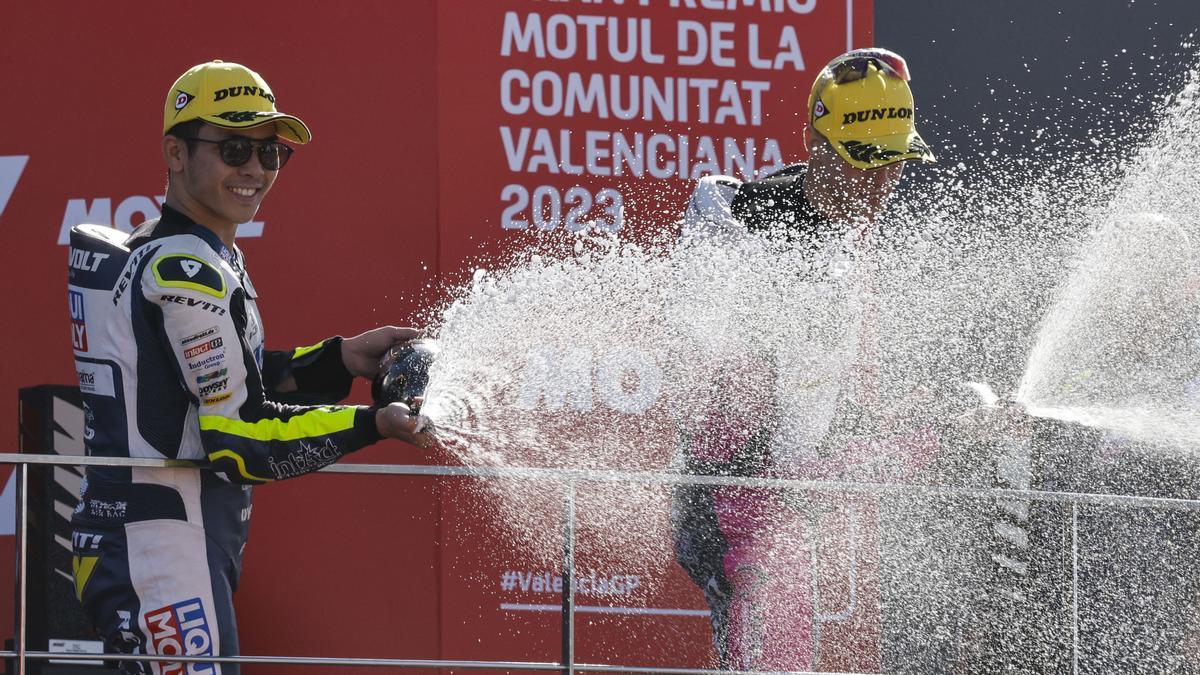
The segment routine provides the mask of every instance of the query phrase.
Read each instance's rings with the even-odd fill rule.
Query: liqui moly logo
[[[165,656],[184,655],[194,656],[213,655],[212,635],[200,598],[194,598],[148,612],[144,616],[151,643],[151,652]],[[213,663],[164,663],[156,672],[163,675],[188,674],[209,674],[217,672]]]
[[[87,332],[86,327],[83,295],[79,291],[69,290],[68,294],[71,323],[71,335],[73,348],[77,351],[88,352]]]

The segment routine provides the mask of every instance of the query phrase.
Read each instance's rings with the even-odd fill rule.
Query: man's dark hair
[[[190,156],[195,150],[195,139],[198,135],[200,130],[204,124],[203,120],[198,119],[194,119],[173,125],[163,136],[174,136],[184,140]],[[168,190],[170,185],[170,173],[168,170]]]
[[[192,151],[194,144],[193,139],[197,137],[200,130],[205,123],[200,119],[195,119],[179,123],[171,127],[165,134],[185,140],[188,146],[189,151]]]

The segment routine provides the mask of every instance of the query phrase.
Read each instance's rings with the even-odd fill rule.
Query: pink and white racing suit
[[[826,345],[797,345],[786,354],[731,362],[719,375],[726,397],[737,405],[717,406],[697,425],[681,433],[684,468],[690,473],[804,480],[902,480],[928,464],[938,452],[938,440],[930,427],[890,432],[886,418],[869,425],[873,433],[863,434],[861,424],[844,424],[848,418],[872,417],[876,357],[868,301],[865,310],[833,351]],[[703,591],[711,610],[714,643],[722,670],[811,670],[814,659],[814,599],[819,581],[814,578],[816,504],[831,503],[820,495],[795,495],[768,488],[682,485],[677,489],[672,507],[677,559]],[[750,235],[729,209],[740,182],[730,177],[714,176],[700,180],[682,224],[684,237]],[[862,293],[869,295],[869,283],[863,283]],[[829,357],[839,351],[847,358]]]

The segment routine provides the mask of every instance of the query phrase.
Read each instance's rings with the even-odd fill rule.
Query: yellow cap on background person
[[[846,162],[859,169],[870,169],[905,160],[935,161],[934,155],[915,129],[913,96],[908,84],[909,75],[906,63],[902,57],[888,50],[873,48],[851,51],[836,58],[825,67],[815,81],[808,102],[810,123],[815,131],[826,139]]]
[[[197,119],[216,126],[229,129],[245,129],[275,122],[278,136],[299,144],[305,144],[311,140],[311,132],[299,118],[278,112],[275,105],[276,99],[271,89],[259,74],[240,64],[215,60],[192,67],[180,76],[168,92],[164,110],[164,135],[177,124]]]

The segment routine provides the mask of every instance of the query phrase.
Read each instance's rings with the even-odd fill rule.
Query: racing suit
[[[239,651],[231,596],[237,586],[251,513],[251,486],[310,473],[379,438],[372,409],[366,407],[295,405],[280,402],[334,403],[348,395],[353,378],[342,362],[340,336],[287,352],[264,351],[264,334],[255,291],[246,273],[241,250],[225,246],[215,234],[166,205],[160,218],[143,224],[127,239],[111,228],[84,225],[72,232],[69,293],[76,363],[85,412],[85,442],[89,456],[184,460],[171,467],[88,467],[73,521],[73,565],[77,596],[110,651],[139,654],[235,655]],[[236,665],[122,662],[126,673],[238,673]],[[280,397],[274,389],[290,378],[299,391]]]
[[[795,479],[872,478],[884,474],[895,480],[930,462],[939,447],[931,427],[897,433],[869,417],[873,401],[873,339],[869,318],[847,328],[842,344],[826,353],[817,345],[796,345],[789,364],[781,355],[748,356],[722,374],[724,397],[700,424],[682,432],[683,470],[692,474]],[[677,560],[703,591],[711,611],[714,644],[722,670],[810,670],[813,659],[814,580],[812,552],[815,546],[811,506],[821,500],[815,495],[800,500],[767,489],[682,485],[673,494],[672,513]],[[710,176],[699,181],[681,225],[683,238],[767,235],[786,237],[793,245],[840,246],[835,228],[811,205],[803,191],[804,164],[790,166],[761,180],[744,183],[727,176]],[[804,410],[802,425],[792,424],[775,413],[785,403],[792,410]],[[762,391],[763,382],[776,383],[770,394]],[[829,358],[836,351],[844,358]]]

